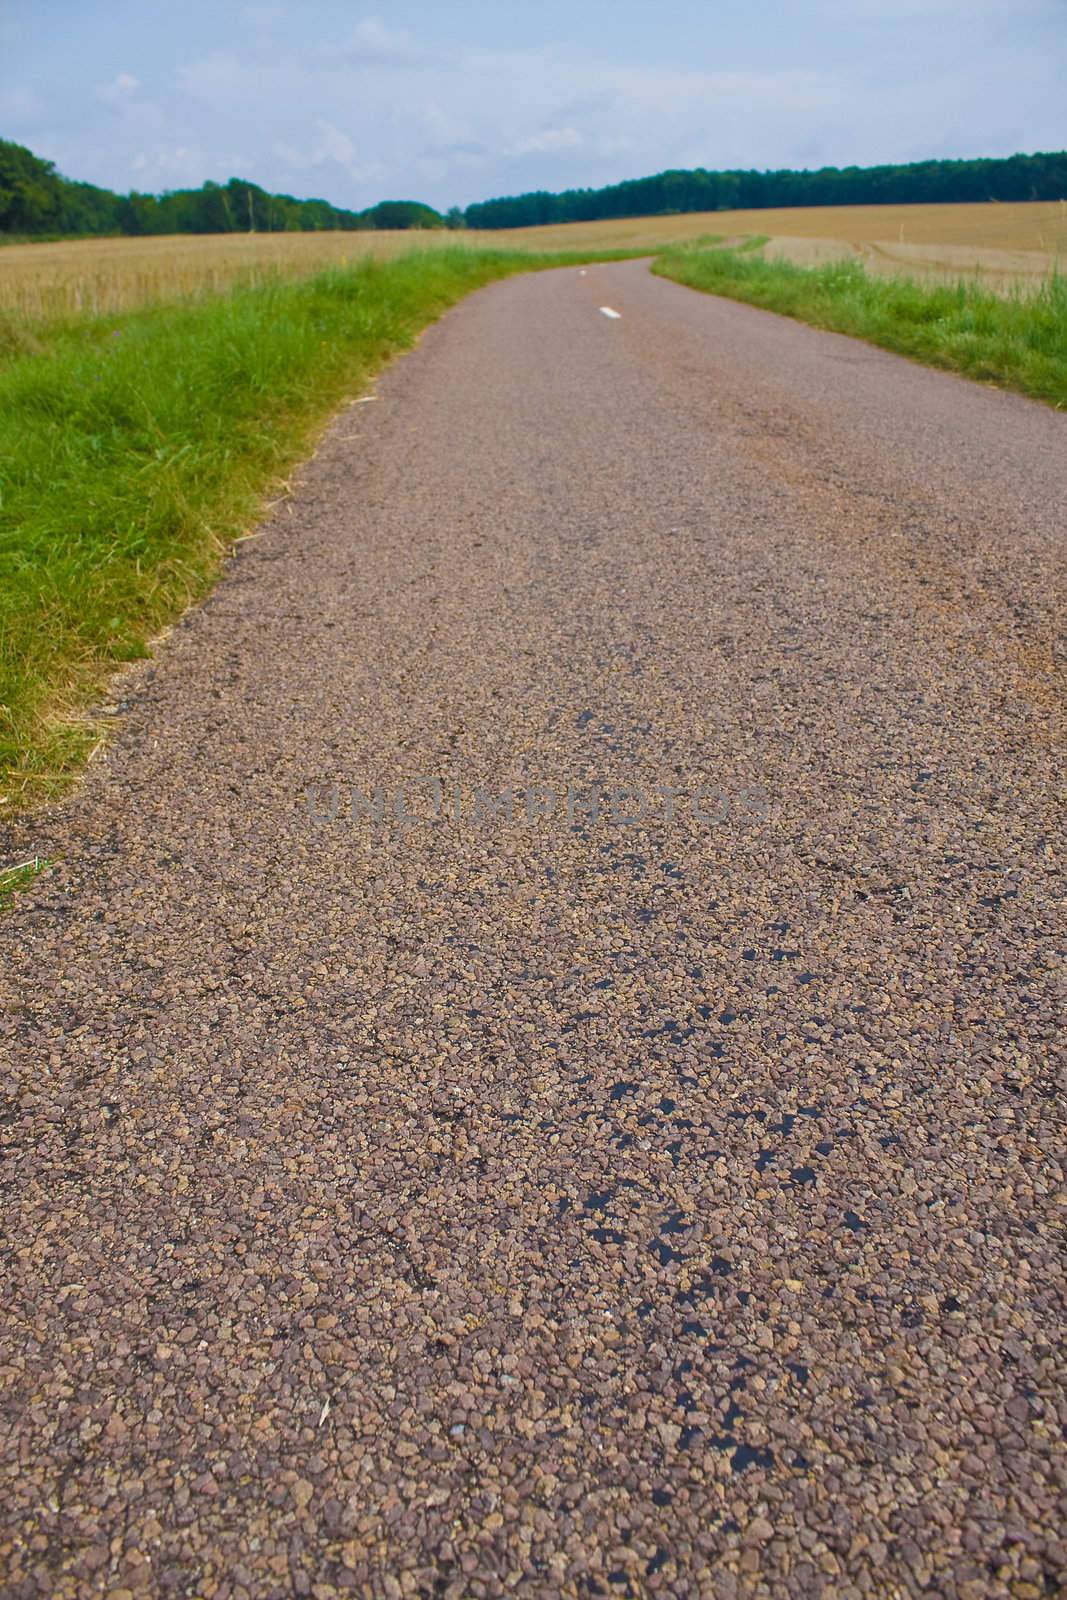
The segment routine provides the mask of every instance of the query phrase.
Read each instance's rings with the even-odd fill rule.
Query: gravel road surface
[[[3,1349],[0,1353],[0,1594],[14,1597],[548,1596],[1051,1596],[1067,1583],[1061,814],[1066,416],[764,313],[690,292],[632,262],[511,279],[455,308],[331,427],[289,499],[235,556],[217,592],[116,688],[114,742],[72,799],[7,831],[1,858],[60,857],[0,924]]]

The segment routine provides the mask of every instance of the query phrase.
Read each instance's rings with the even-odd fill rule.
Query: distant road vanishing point
[[[1064,1446],[1062,739],[1067,416],[848,340],[678,287],[633,262],[515,277],[462,302],[332,426],[289,499],[235,557],[214,595],[119,685],[122,714],[111,749],[72,798],[11,828],[4,850],[58,861],[0,922],[0,1133],[4,1151],[0,1470],[0,1591],[13,1596],[582,1596],[1052,1596],[1066,1580]]]

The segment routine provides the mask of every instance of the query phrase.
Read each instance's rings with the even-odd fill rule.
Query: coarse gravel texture
[[[1060,831],[1067,416],[750,308],[691,293],[631,263],[512,279],[463,302],[332,426],[289,500],[235,557],[214,595],[118,684],[114,741],[73,798],[8,828],[0,859],[60,858],[0,923],[3,1351],[0,1355],[0,1594],[15,1597],[534,1596],[1044,1596],[1065,1589],[1064,1181]],[[473,820],[474,795],[512,782],[516,811]]]

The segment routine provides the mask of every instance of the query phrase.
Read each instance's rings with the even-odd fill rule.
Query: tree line
[[[808,170],[678,170],[595,189],[574,189],[559,193],[540,191],[471,204],[464,213],[469,228],[497,229],[613,218],[724,210],[778,207],[1048,200],[1067,199],[1067,151],[996,158],[933,160],[905,164]]]
[[[446,215],[416,201],[384,201],[357,213],[324,201],[270,193],[250,181],[238,178],[155,195],[133,191],[126,195],[60,175],[53,164],[14,142],[0,140],[0,234],[115,235],[468,227],[488,230],[611,218],[768,207],[1046,200],[1067,199],[1067,152],[814,170],[675,170],[600,188],[573,189],[558,193],[539,191],[451,208]]]
[[[387,229],[446,226],[445,219],[434,209],[413,201],[384,201],[362,212],[340,209],[321,199],[299,199],[283,194],[272,194],[246,179],[231,178],[225,185],[208,181],[198,189],[178,189],[158,196],[134,191],[124,195],[88,183],[69,180],[56,172],[54,164],[13,142],[0,140],[0,234],[33,235],[151,235],[155,234]]]

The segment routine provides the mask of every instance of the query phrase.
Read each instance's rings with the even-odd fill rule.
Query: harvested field
[[[1067,202],[1034,202],[1030,203],[792,208],[712,212],[612,220],[505,231],[509,243],[535,245],[539,248],[652,248],[673,240],[686,240],[711,233],[725,235],[783,235],[801,238],[838,238],[854,244],[896,240],[920,245],[947,244],[975,249],[1004,249],[1067,253]]]
[[[1067,260],[1067,204],[1060,202],[1035,203],[792,208],[704,213],[603,221],[507,231],[510,246],[550,249],[580,248],[651,249],[712,235],[735,241],[757,235],[772,238],[772,253],[806,266],[855,255],[874,273],[955,279],[978,271],[993,284],[1000,282],[1025,283],[1046,277],[1058,261]]]
[[[980,249],[963,245],[878,242],[852,242],[842,239],[777,235],[769,237],[764,253],[771,259],[785,260],[804,267],[824,265],[830,262],[851,259],[859,261],[868,273],[884,277],[906,277],[927,281],[941,282],[976,277],[990,290],[1008,293],[1047,281],[1059,262],[1056,255],[1044,251]]]

